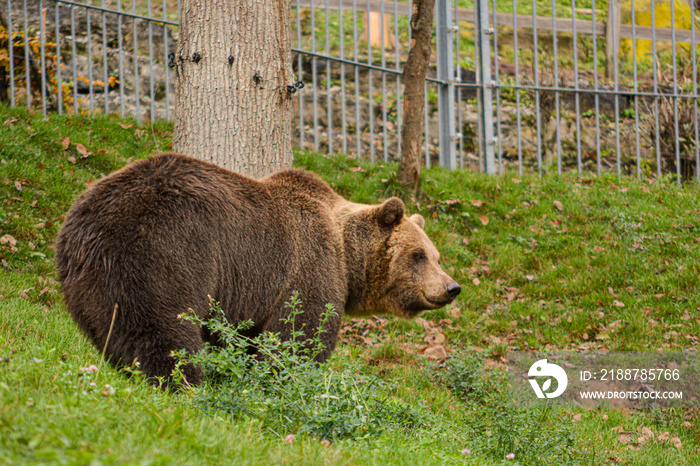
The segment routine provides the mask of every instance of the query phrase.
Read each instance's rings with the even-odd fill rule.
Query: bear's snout
[[[454,282],[452,282],[447,285],[446,289],[447,293],[453,301],[461,292],[461,287],[458,283]]]

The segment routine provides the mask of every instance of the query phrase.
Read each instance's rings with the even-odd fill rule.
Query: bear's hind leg
[[[132,334],[123,344],[121,358],[122,364],[129,364],[135,360],[139,362],[139,369],[147,378],[150,383],[157,384],[159,379],[163,380],[163,385],[167,387],[173,387],[173,380],[172,373],[176,366],[176,359],[172,352],[183,349],[190,353],[195,353],[203,348],[203,342],[200,329],[189,325],[185,324],[181,327],[167,331],[163,329],[152,329]],[[180,366],[185,384],[195,385],[200,383],[203,375],[202,370],[191,364]]]

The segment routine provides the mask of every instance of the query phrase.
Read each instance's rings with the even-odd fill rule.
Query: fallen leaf
[[[573,416],[573,421],[575,422],[579,422],[581,421],[583,417],[581,413],[579,413]]]
[[[488,225],[489,221],[488,217],[481,215],[479,218],[483,226],[484,224],[484,226]]]
[[[618,307],[625,307],[625,304],[622,302],[618,300],[614,300],[613,304]]]
[[[553,203],[556,208],[560,211],[563,211],[563,206],[561,202],[557,200],[554,200]]]
[[[479,278],[475,277],[474,279],[473,277],[472,283],[473,281],[474,285],[480,285],[481,282]]]
[[[470,201],[472,205],[473,205],[478,208],[479,206],[480,208],[483,204],[483,201],[479,200],[471,199]]]
[[[85,146],[80,143],[76,143],[78,144],[75,144],[77,151],[82,155],[80,156],[86,157],[90,154],[89,153]]]
[[[133,125],[131,124],[126,123],[124,124],[120,123],[119,125],[124,129],[129,129],[133,127]]]
[[[70,138],[68,137],[64,137],[62,140],[62,144],[63,150],[67,150],[69,148],[70,144]]]
[[[12,236],[8,234],[1,237],[0,238],[0,244],[8,244],[12,247],[16,246],[17,242],[17,240]]]
[[[464,238],[463,241],[464,246],[468,246],[469,244],[469,240],[468,238]]]
[[[654,434],[652,430],[647,427],[643,427],[642,430],[642,434],[644,437],[653,438],[654,436]]]
[[[70,156],[67,158],[69,162],[75,164],[76,162],[76,158],[74,156]]]
[[[677,436],[673,435],[675,436],[671,436],[670,441],[675,447],[679,449],[682,447],[682,443],[680,439]]]
[[[670,438],[670,434],[669,432],[659,433],[657,440],[661,442],[664,442]]]
[[[21,182],[19,180],[15,180],[14,185],[18,192],[19,191],[23,191],[23,187]]]
[[[534,275],[526,275],[525,278],[530,281],[533,281],[535,279]]]

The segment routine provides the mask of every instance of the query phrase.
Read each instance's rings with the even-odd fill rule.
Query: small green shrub
[[[333,307],[328,305],[323,315],[321,324],[310,339],[305,337],[304,329],[295,327],[296,319],[303,311],[301,298],[296,291],[287,304],[290,316],[282,320],[292,328],[291,339],[282,340],[279,334],[264,332],[256,337],[247,337],[242,333],[251,326],[250,321],[233,326],[226,319],[219,305],[211,301],[211,318],[204,320],[191,313],[180,316],[206,329],[219,340],[220,345],[206,345],[205,349],[195,354],[177,353],[178,365],[195,364],[205,370],[205,382],[194,390],[197,401],[205,411],[222,411],[237,419],[244,418],[256,419],[268,430],[280,436],[293,432],[303,433],[325,439],[368,437],[392,428],[411,429],[424,423],[422,412],[393,397],[396,381],[386,381],[365,372],[363,365],[334,359],[324,364],[315,363],[314,357],[324,350],[320,337],[329,318],[335,314]],[[250,348],[255,348],[256,354],[251,354]]]
[[[464,427],[472,433],[473,442],[470,446],[473,451],[479,451],[497,461],[512,453],[520,464],[582,464],[583,454],[575,448],[577,444],[571,423],[565,422],[561,413],[554,411],[548,403],[536,409],[525,409],[514,406],[510,401],[508,394],[508,381],[505,371],[497,368],[490,368],[485,365],[483,354],[469,349],[454,352],[446,361],[443,368],[433,366],[428,369],[436,379],[466,403]]]

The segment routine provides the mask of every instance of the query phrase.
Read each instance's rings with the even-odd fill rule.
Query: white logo
[[[547,359],[543,359],[534,363],[530,368],[528,372],[528,377],[553,377],[557,382],[557,389],[551,393],[544,393],[550,388],[552,379],[548,378],[543,384],[541,389],[536,379],[530,378],[529,381],[538,398],[555,398],[561,395],[567,387],[568,379],[565,371],[559,366],[555,364],[547,363]]]

